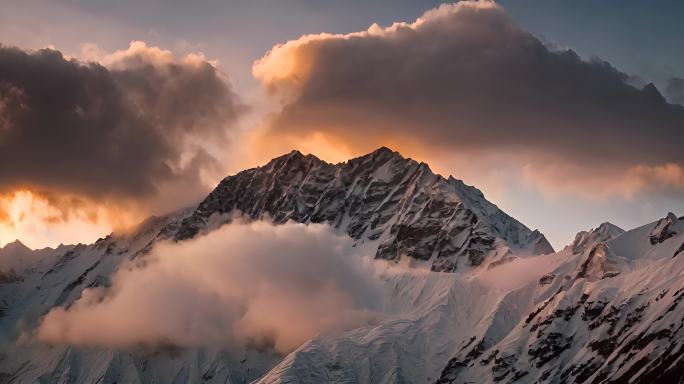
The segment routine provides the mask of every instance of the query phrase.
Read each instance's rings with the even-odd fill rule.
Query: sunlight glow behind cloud
[[[0,217],[0,247],[19,238],[27,247],[35,249],[46,247],[57,247],[60,243],[73,244],[81,242],[90,242],[112,231],[108,213],[103,207],[93,206],[88,206],[66,202],[60,204],[29,191],[22,190],[6,195],[0,196],[0,211],[5,213],[4,217]]]

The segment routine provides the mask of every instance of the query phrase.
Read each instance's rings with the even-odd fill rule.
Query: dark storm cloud
[[[501,8],[492,2],[463,2],[444,6],[428,12],[412,24],[399,23],[387,28],[372,26],[368,31],[344,35],[310,35],[275,47],[254,65],[254,74],[272,94],[284,101],[283,109],[273,120],[270,135],[276,137],[320,132],[341,139],[351,146],[376,146],[389,138],[410,146],[421,146],[443,151],[488,152],[504,151],[531,159],[548,156],[547,161],[581,162],[586,168],[607,165],[627,170],[635,166],[675,163],[679,168],[684,162],[684,108],[668,104],[655,87],[650,84],[641,89],[630,86],[630,77],[600,59],[584,60],[571,50],[553,50],[514,24]]]
[[[45,49],[30,53],[14,47],[0,47],[0,193],[22,188],[75,195],[97,200],[120,197],[137,199],[154,196],[161,183],[179,179],[196,179],[202,166],[215,166],[216,160],[199,147],[203,140],[221,143],[227,141],[227,132],[235,123],[243,107],[230,86],[213,66],[198,56],[176,59],[168,52],[135,41],[128,50],[112,54],[107,65],[68,60],[57,50]]]

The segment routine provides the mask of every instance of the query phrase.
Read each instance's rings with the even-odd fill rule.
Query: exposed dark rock
[[[483,365],[487,365],[497,356],[499,352],[498,350],[494,350],[493,352],[486,357],[480,360],[480,364]]]
[[[493,367],[492,368],[493,378],[496,383],[506,378],[514,369],[513,365],[517,359],[517,355],[510,355],[498,358],[495,358]]]
[[[580,270],[577,274],[576,278],[586,278],[603,279],[617,276],[620,273],[615,262],[611,251],[605,243],[597,243],[592,247],[590,252],[580,266]]]
[[[587,381],[603,364],[604,360],[600,358],[595,357],[591,357],[590,359],[582,364],[577,366],[573,368],[570,372],[575,378],[574,383],[583,383]]]
[[[89,273],[99,265],[102,259],[98,259],[80,275],[74,280],[69,283],[62,291],[57,299],[55,303],[56,306],[64,303],[71,292],[77,287],[85,282],[85,280]]]
[[[605,222],[595,229],[588,231],[582,231],[577,234],[574,240],[569,246],[574,254],[581,254],[589,250],[599,243],[605,242],[625,232],[624,230],[610,223]]]
[[[583,294],[582,296],[576,305],[565,308],[559,308],[555,309],[553,313],[545,318],[545,319],[534,324],[530,329],[531,333],[532,332],[540,328],[540,333],[549,325],[557,319],[563,319],[564,321],[568,321],[574,316],[578,309],[584,305],[589,295]]]
[[[484,339],[478,342],[464,357],[462,353],[477,339],[473,336],[448,363],[446,367],[443,369],[439,379],[434,384],[450,384],[455,383],[459,372],[463,368],[469,366],[472,362],[474,360],[481,356],[486,349],[486,343]]]
[[[55,265],[42,276],[44,277],[54,273],[64,267],[67,263],[79,256],[77,255],[87,247],[83,244],[79,244],[62,255],[59,259]]]
[[[567,337],[560,333],[556,332],[551,332],[533,343],[527,353],[536,361],[536,367],[540,367],[550,361],[556,358],[564,351],[570,348],[573,336],[569,336]]]
[[[609,356],[614,350],[617,344],[617,336],[611,336],[601,340],[594,340],[590,341],[588,345],[590,349],[596,352],[601,356],[605,358]]]
[[[551,273],[547,273],[539,279],[539,284],[540,286],[547,285],[552,283],[556,276],[555,274]]]
[[[480,342],[475,345],[473,349],[472,348],[466,356],[466,360],[469,361],[476,359],[483,354],[483,352],[487,349],[485,339],[482,339]]]
[[[607,302],[602,300],[598,300],[594,302],[587,302],[584,308],[584,311],[581,318],[585,321],[589,321],[593,320],[601,314],[606,306]]]
[[[674,214],[670,213],[664,218],[659,220],[656,224],[654,228],[649,235],[650,244],[654,245],[662,242],[676,235],[676,232],[672,228],[673,223],[677,222],[677,218]]]
[[[647,358],[642,359],[632,366],[630,370],[617,379],[611,381],[612,384],[623,384],[630,383],[639,384],[662,383],[680,383],[684,382],[684,359],[681,358],[684,351],[682,345],[670,344],[664,352],[656,358],[651,360]],[[639,375],[635,375],[638,371]]]
[[[207,227],[212,217],[226,217],[239,212],[251,219],[271,218],[277,225],[289,220],[305,223],[327,223],[346,232],[355,240],[380,240],[375,258],[395,260],[403,255],[420,260],[433,260],[431,268],[435,271],[455,271],[461,258],[474,268],[484,263],[490,253],[497,249],[497,240],[512,248],[520,247],[537,254],[553,252],[551,246],[538,231],[531,231],[484,199],[481,192],[453,178],[446,179],[433,173],[426,164],[416,162],[386,148],[381,148],[372,153],[335,165],[327,163],[311,155],[304,155],[297,151],[274,159],[263,167],[249,169],[223,179],[211,194],[176,229],[174,239],[181,240],[194,237]]]
[[[5,272],[1,271],[0,272],[0,285],[13,283],[16,282],[22,281],[22,279],[14,270],[10,270]]]
[[[552,302],[555,297],[555,294],[547,300],[539,307],[533,312],[529,314],[525,321],[525,325],[527,325],[542,311]],[[560,292],[562,288],[562,286],[556,293],[556,294]],[[530,330],[533,331],[537,328],[536,327],[533,329]]]
[[[682,242],[682,244],[680,246],[675,252],[673,256],[674,257],[675,257],[681,253],[684,252],[684,242]]]

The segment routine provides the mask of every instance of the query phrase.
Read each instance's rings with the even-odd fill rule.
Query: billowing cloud
[[[330,227],[319,225],[287,224],[279,226],[264,222],[230,224],[197,239],[175,244],[169,243],[160,244],[146,257],[144,266],[123,267],[114,277],[110,288],[85,289],[80,299],[67,309],[55,308],[45,316],[38,331],[39,338],[46,342],[124,347],[140,345],[211,346],[228,347],[235,346],[272,347],[285,354],[316,334],[360,325],[374,315],[379,303],[379,287],[370,262],[362,256],[347,237],[334,234]]]
[[[49,48],[29,53],[13,47],[0,47],[0,193],[22,188],[45,190],[96,199],[111,197],[136,198],[154,196],[162,185],[178,179],[197,181],[201,168],[216,166],[216,159],[201,147],[202,141],[226,142],[229,133],[244,108],[228,83],[213,65],[197,54],[176,59],[170,52],[134,41],[129,49],[109,55],[103,59],[104,65],[95,62],[83,63],[74,59],[68,60],[58,51]]]
[[[539,184],[561,189],[571,186],[580,192],[600,181],[598,190],[625,183],[657,189],[657,185],[631,181],[637,176],[652,183],[663,182],[662,188],[681,187],[681,183],[660,175],[644,176],[649,170],[674,169],[684,166],[684,108],[668,104],[653,85],[635,88],[631,77],[599,59],[584,60],[571,50],[557,50],[549,47],[516,25],[499,5],[489,1],[466,1],[443,6],[429,11],[412,23],[398,23],[386,28],[374,25],[366,31],[342,35],[321,34],[305,36],[276,46],[253,65],[253,73],[271,95],[283,103],[282,110],[274,115],[269,123],[264,142],[296,145],[310,137],[323,136],[357,152],[363,152],[383,144],[431,161],[458,154],[461,168],[469,168],[480,174],[479,159],[497,157],[505,160],[499,166],[528,172],[551,166],[556,170],[570,170],[565,164],[575,164],[571,172],[540,180]]]
[[[84,62],[66,58],[58,51],[50,48],[28,53],[18,48],[0,46],[0,195],[9,198],[17,191],[27,191],[44,196],[58,196],[85,204],[119,208],[137,212],[136,220],[151,212],[157,213],[181,207],[200,198],[223,172],[221,160],[210,148],[225,148],[245,107],[236,95],[230,83],[213,64],[198,53],[176,58],[171,52],[133,41],[128,49],[108,54],[98,51],[89,56],[98,62]],[[107,222],[100,214],[99,221]],[[61,211],[65,204],[57,206]]]

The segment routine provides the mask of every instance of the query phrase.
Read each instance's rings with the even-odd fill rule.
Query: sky
[[[192,4],[178,1],[105,1],[41,0],[6,4],[0,14],[0,42],[5,48],[0,59],[0,139],[0,196],[0,245],[18,237],[33,248],[76,242],[90,242],[114,229],[126,228],[150,214],[159,214],[195,203],[223,177],[296,148],[336,162],[385,145],[431,165],[438,173],[450,174],[482,189],[487,198],[530,227],[543,231],[557,249],[570,242],[575,233],[608,221],[627,229],[658,219],[670,211],[684,215],[684,160],[677,145],[684,139],[681,108],[669,103],[684,103],[683,2],[675,1],[564,1],[501,0],[496,8],[485,2],[472,7],[441,7],[436,1],[203,1]],[[62,57],[34,51],[47,47],[61,52]]]

